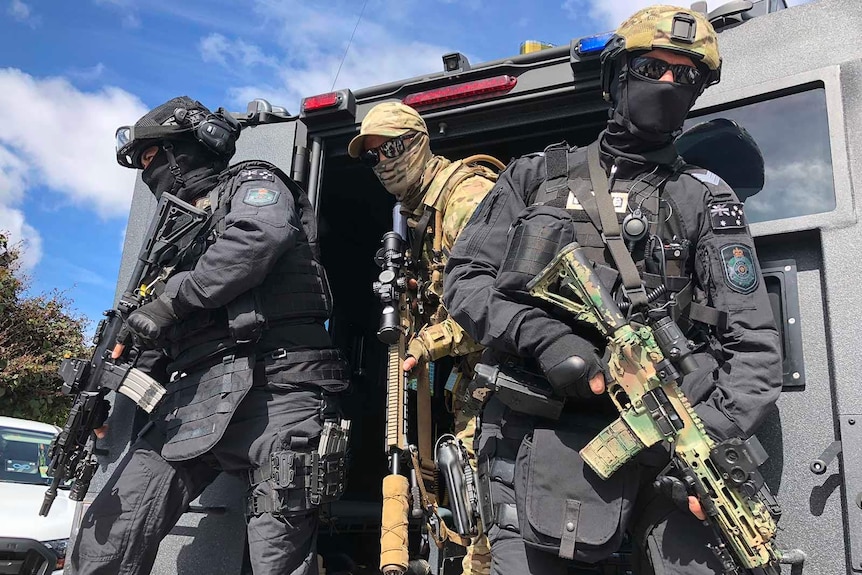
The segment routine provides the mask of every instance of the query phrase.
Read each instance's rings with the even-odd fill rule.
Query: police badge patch
[[[726,284],[733,290],[739,293],[748,294],[754,291],[758,285],[758,277],[754,263],[751,248],[741,244],[729,244],[720,249],[725,275]]]
[[[737,202],[714,202],[709,205],[711,227],[715,231],[735,230],[744,229],[747,224],[744,212],[744,204]]]
[[[257,207],[260,207],[274,204],[277,202],[279,195],[279,191],[265,188],[252,188],[247,191],[242,203]]]

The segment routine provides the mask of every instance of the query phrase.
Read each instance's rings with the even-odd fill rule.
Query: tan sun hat
[[[360,134],[352,139],[348,147],[348,154],[355,159],[362,153],[364,137],[371,135],[383,136],[390,138],[399,136],[412,131],[428,134],[427,126],[417,111],[411,107],[398,102],[384,102],[373,107],[364,118],[361,124]]]

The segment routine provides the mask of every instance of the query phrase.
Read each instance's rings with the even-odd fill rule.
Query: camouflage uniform
[[[423,251],[420,262],[425,306],[418,322],[423,326],[408,343],[407,355],[421,362],[431,362],[447,356],[460,357],[456,387],[453,391],[456,436],[464,443],[475,469],[474,439],[476,427],[475,418],[464,411],[457,397],[458,388],[472,379],[474,366],[479,360],[482,348],[451,318],[442,303],[443,287],[443,270],[454,243],[477,207],[494,185],[496,174],[487,168],[458,161],[452,162],[442,156],[431,156],[427,143],[427,128],[418,113],[403,104],[387,102],[374,107],[363,121],[360,134],[349,145],[349,155],[356,157],[361,153],[364,136],[375,135],[394,138],[414,130],[417,134],[414,154],[409,148],[403,152],[404,161],[395,166],[392,180],[378,175],[385,187],[394,180],[397,185],[417,180],[406,189],[393,192],[408,212],[409,226],[416,230],[427,210],[432,209],[439,214],[441,247],[439,251],[434,249],[435,228],[432,220],[424,237]],[[462,563],[464,575],[488,575],[490,571],[490,547],[483,534],[472,542]]]

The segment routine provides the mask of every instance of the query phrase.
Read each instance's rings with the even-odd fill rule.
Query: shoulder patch
[[[246,192],[243,202],[248,205],[259,207],[271,205],[277,202],[279,195],[279,191],[266,188],[249,188]]]
[[[694,170],[689,172],[690,175],[701,182],[714,185],[718,185],[722,181],[720,177],[716,174],[710,171],[706,170]]]
[[[744,205],[740,202],[713,202],[709,204],[709,213],[711,228],[715,231],[721,231],[745,229],[747,223],[744,211]]]
[[[725,276],[725,283],[734,291],[744,294],[749,294],[757,288],[759,281],[751,248],[742,244],[729,244],[724,246],[720,250]]]
[[[275,176],[271,171],[261,168],[256,168],[254,169],[246,169],[242,170],[237,174],[237,178],[242,182],[249,181],[275,181]]]

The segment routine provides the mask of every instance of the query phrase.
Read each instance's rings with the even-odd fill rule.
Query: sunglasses
[[[406,148],[406,143],[415,137],[416,133],[410,133],[387,140],[377,147],[367,149],[361,153],[360,158],[364,165],[368,167],[375,167],[379,162],[381,152],[384,157],[390,159],[395,158],[403,154]]]
[[[675,83],[686,85],[698,85],[702,80],[702,73],[695,67],[683,64],[671,64],[663,60],[646,56],[640,56],[633,59],[629,66],[630,70],[635,74],[644,78],[652,80],[658,80],[669,70],[671,70]]]

